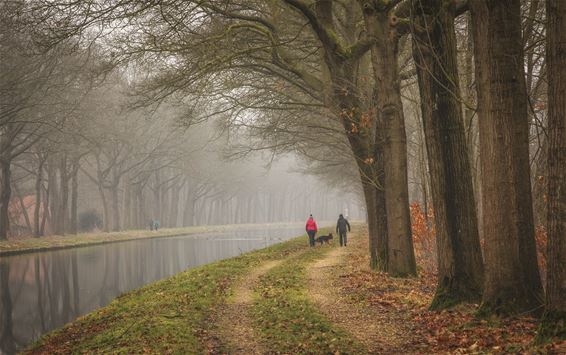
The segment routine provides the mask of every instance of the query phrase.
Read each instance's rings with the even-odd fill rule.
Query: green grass
[[[310,249],[303,253],[297,254],[289,258],[262,277],[256,291],[256,301],[253,308],[254,319],[256,328],[260,330],[262,341],[269,345],[270,350],[279,353],[317,353],[321,354],[332,353],[367,353],[367,349],[362,345],[354,341],[344,331],[333,326],[331,322],[309,301],[306,282],[306,267],[331,250],[331,247],[325,246]]]
[[[217,305],[225,301],[230,292],[230,287],[236,279],[260,263],[269,260],[281,259],[305,249],[307,244],[306,237],[304,236],[271,247],[189,270],[177,275],[123,295],[104,308],[91,313],[59,330],[47,334],[29,348],[28,353],[74,353],[83,352],[114,353],[200,353],[205,352],[202,340],[209,327],[207,320]]]

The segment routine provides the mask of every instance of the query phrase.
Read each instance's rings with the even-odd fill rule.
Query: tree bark
[[[387,269],[390,274],[396,276],[405,276],[416,275],[416,265],[411,228],[408,188],[407,151],[406,136],[398,73],[398,37],[396,31],[396,18],[387,12],[376,8],[376,5],[362,0],[363,13],[367,31],[375,40],[371,48],[371,57],[374,77],[376,84],[377,99],[375,103],[377,117],[376,128],[383,136],[384,177],[385,185],[385,198],[387,215],[388,247],[387,255],[388,259]]]
[[[547,255],[547,280],[546,309],[542,334],[566,339],[566,30],[566,2],[559,0],[547,0],[546,9],[548,18],[547,37],[547,47],[548,83],[549,87],[548,95],[548,213],[547,230],[548,234]]]
[[[457,54],[453,11],[446,0],[422,0],[413,4],[413,56],[416,63],[426,144],[435,218],[438,259],[438,281],[436,293],[431,305],[432,310],[450,307],[461,302],[475,302],[480,300],[483,283],[483,265],[477,223],[472,177],[461,107],[457,63]]]
[[[530,177],[527,103],[521,34],[520,0],[475,0],[470,3],[472,17],[478,102],[483,215],[482,220],[485,245],[485,286],[480,314],[510,314],[541,311],[542,289],[536,255]]]

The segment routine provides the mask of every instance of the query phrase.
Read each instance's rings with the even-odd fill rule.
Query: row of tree
[[[29,24],[36,18],[28,12],[25,2],[0,3],[1,88],[0,151],[1,180],[0,213],[0,240],[15,235],[36,235],[75,233],[95,227],[108,231],[136,228],[149,228],[149,220],[159,220],[162,227],[177,227],[207,224],[256,223],[302,221],[312,212],[320,219],[333,219],[347,208],[353,217],[361,218],[361,211],[355,194],[336,195],[335,191],[312,179],[305,180],[288,171],[289,161],[282,162],[269,174],[260,165],[267,165],[258,156],[247,162],[226,162],[220,159],[226,148],[227,134],[215,128],[216,122],[191,122],[191,105],[174,98],[155,106],[145,105],[136,94],[134,86],[148,71],[141,67],[118,67],[104,58],[105,52],[101,45],[84,46],[76,36],[51,45],[34,39],[40,38]]]
[[[338,166],[345,166],[343,177],[358,186],[364,197],[368,218],[371,267],[399,276],[416,274],[409,210],[409,177],[406,117],[411,103],[419,105],[428,169],[423,185],[429,180],[437,232],[439,283],[433,307],[446,307],[462,301],[481,300],[484,313],[540,312],[545,299],[536,258],[531,172],[531,161],[548,161],[548,172],[541,170],[548,181],[549,270],[547,280],[547,310],[564,315],[564,234],[564,136],[564,120],[559,116],[564,99],[560,86],[562,3],[548,0],[546,6],[535,0],[341,0],[286,0],[268,1],[250,0],[164,1],[153,3],[117,0],[90,3],[46,0],[33,3],[29,9],[45,41],[56,44],[81,32],[83,39],[100,38],[115,63],[129,62],[146,68],[146,78],[135,87],[147,105],[177,98],[192,108],[190,121],[220,118],[226,131],[240,133],[226,137],[233,154],[266,149],[279,153],[293,151],[309,159],[323,177]],[[545,95],[544,78],[549,77],[548,118],[538,100]],[[531,136],[540,140],[541,153],[532,154]],[[419,96],[407,95],[416,73]],[[537,201],[543,200],[544,192],[538,192]],[[480,233],[484,243],[482,256]]]

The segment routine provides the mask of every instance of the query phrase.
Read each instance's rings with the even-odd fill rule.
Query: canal
[[[272,245],[304,233],[304,226],[295,224],[282,227],[281,225],[218,233],[136,240],[93,246],[0,257],[0,353],[11,354],[23,348],[44,334],[98,308],[105,306],[121,294],[175,274],[190,268]]]

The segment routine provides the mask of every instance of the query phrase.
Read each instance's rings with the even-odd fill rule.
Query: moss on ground
[[[309,299],[307,292],[306,275],[306,267],[331,250],[330,246],[326,246],[314,248],[286,259],[282,264],[272,270],[262,277],[256,291],[256,300],[253,311],[256,327],[260,332],[263,343],[270,344],[270,349],[276,353],[314,353],[318,354],[333,353],[367,353],[367,349],[362,345],[354,340],[344,330],[336,328],[316,307]]]
[[[216,306],[225,301],[230,292],[230,288],[234,281],[253,267],[264,261],[281,259],[305,249],[307,237],[303,236],[271,247],[185,271],[177,275],[120,296],[109,305],[91,313],[62,328],[44,336],[29,348],[25,353],[75,353],[79,352],[116,353],[198,353],[205,352],[204,341],[208,327],[207,319]]]

